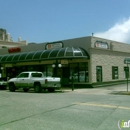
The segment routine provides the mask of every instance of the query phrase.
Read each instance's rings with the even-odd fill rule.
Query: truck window
[[[29,74],[27,73],[23,73],[19,75],[18,78],[27,78]]]
[[[42,74],[40,73],[32,73],[31,76],[34,77],[42,77]]]

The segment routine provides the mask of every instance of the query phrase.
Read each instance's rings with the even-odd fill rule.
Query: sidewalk
[[[93,94],[100,95],[98,94],[102,95],[113,94],[117,95],[115,94],[119,95],[117,94],[122,95],[130,95],[130,84],[128,87],[128,93],[127,90],[127,85],[125,84],[119,84],[121,85],[116,85],[103,87],[93,88],[74,88],[73,92],[72,89],[73,88],[61,88],[60,91],[62,91],[64,93],[73,93],[88,94]]]

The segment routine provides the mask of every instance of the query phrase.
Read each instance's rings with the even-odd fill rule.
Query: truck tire
[[[15,92],[15,87],[14,83],[10,83],[9,85],[9,89],[11,92]]]
[[[41,91],[41,87],[40,83],[35,83],[34,86],[34,90],[36,93],[40,93]]]
[[[23,89],[24,92],[28,92],[29,89]]]
[[[49,88],[48,91],[50,92],[54,92],[56,90],[53,88]]]
[[[0,86],[0,90],[6,90],[6,86],[4,85],[5,86],[1,85]]]

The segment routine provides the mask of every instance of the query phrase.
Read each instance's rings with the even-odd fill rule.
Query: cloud
[[[112,27],[106,31],[104,32],[95,33],[94,36],[103,38],[112,40],[121,42],[128,43],[130,44],[130,18],[128,19],[124,19],[120,22],[117,23]]]

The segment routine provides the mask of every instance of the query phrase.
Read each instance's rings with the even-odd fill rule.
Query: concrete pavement
[[[117,85],[103,87],[93,88],[83,88],[77,89],[79,88],[74,88],[74,91],[72,91],[72,88],[62,88],[59,90],[65,93],[68,93],[66,92],[71,93],[75,93],[90,94],[104,95],[109,94],[119,94],[130,95],[130,84],[128,87],[128,92],[127,89],[127,84],[121,84]]]
[[[9,90],[4,90],[0,91],[0,130],[57,130],[119,130],[118,124],[121,125],[122,121],[128,122],[130,119],[130,99],[129,95],[123,95],[119,92],[126,92],[126,84],[122,85],[124,86],[120,85],[99,88],[85,89],[76,89],[73,91],[69,89],[62,88],[62,90],[51,93],[48,92],[36,93],[31,89],[27,94],[21,90],[14,92],[9,92]]]

